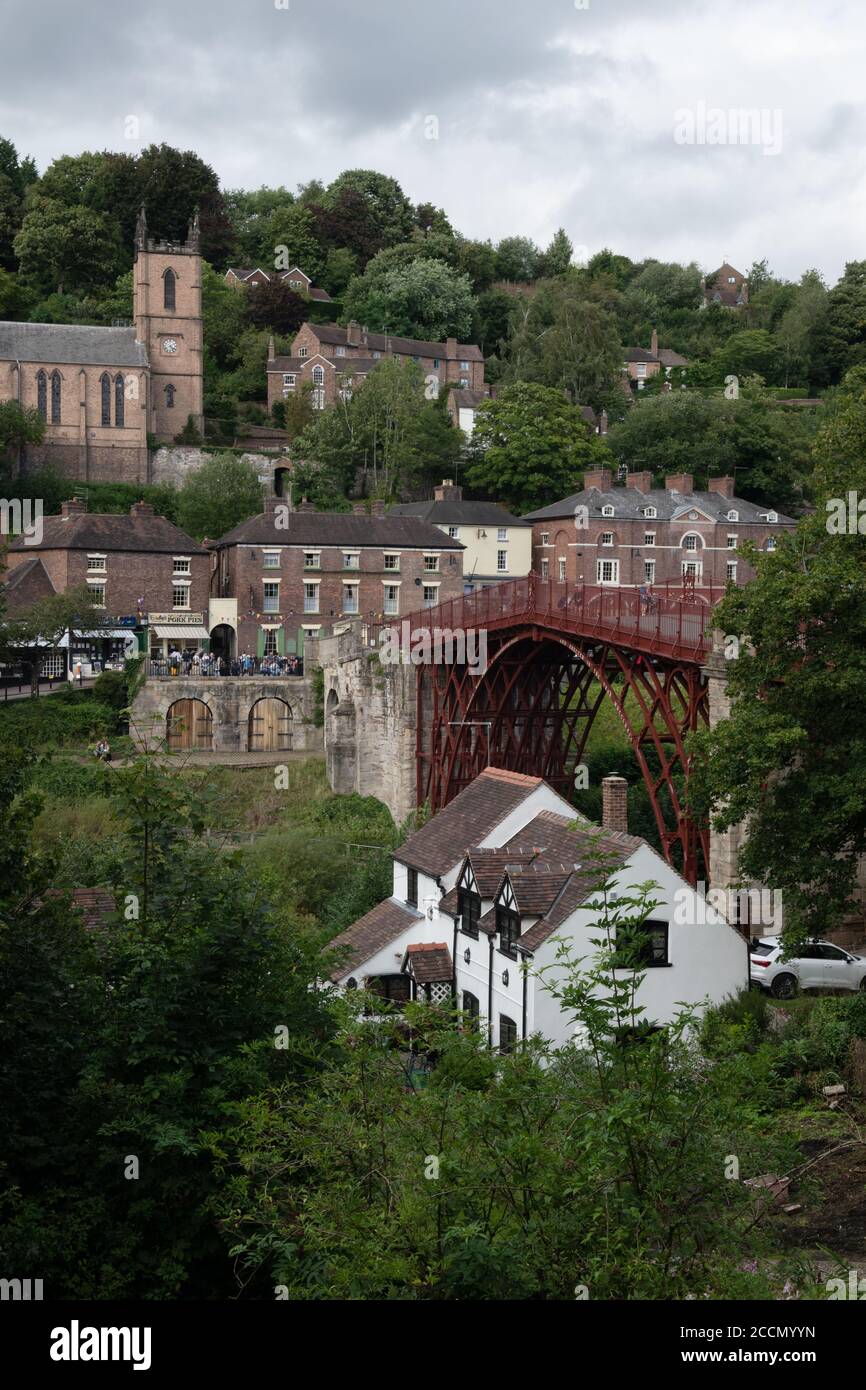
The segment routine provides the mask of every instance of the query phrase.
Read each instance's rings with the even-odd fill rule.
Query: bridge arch
[[[208,704],[197,698],[181,698],[170,704],[166,712],[166,738],[168,750],[175,751],[209,750],[213,748],[213,714]]]

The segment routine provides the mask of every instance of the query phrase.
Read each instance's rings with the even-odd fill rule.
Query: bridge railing
[[[712,608],[724,595],[725,589],[719,586],[648,585],[635,588],[575,583],[533,575],[503,582],[385,622],[366,625],[368,643],[378,645],[381,630],[408,622],[413,634],[429,631],[484,629],[499,626],[513,619],[542,620],[568,633],[628,639],[651,651],[702,658],[710,647],[705,633]]]

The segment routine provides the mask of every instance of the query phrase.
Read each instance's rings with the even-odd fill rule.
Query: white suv
[[[788,999],[794,996],[799,988],[818,988],[866,991],[866,958],[854,955],[830,943],[818,940],[805,944],[797,956],[788,960],[782,960],[782,949],[778,938],[765,938],[753,942],[750,948],[750,981],[768,990],[777,998]]]

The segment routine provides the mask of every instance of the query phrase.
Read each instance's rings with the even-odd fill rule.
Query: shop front
[[[170,613],[152,613],[148,614],[150,661],[171,664],[172,658],[183,657],[186,652],[189,656],[209,651],[209,634],[203,613]]]
[[[69,681],[90,680],[105,670],[122,670],[125,660],[138,655],[139,645],[135,629],[138,618],[131,616],[108,619],[99,625],[91,625],[74,628],[60,637],[56,645],[57,650],[66,653],[66,671]]]

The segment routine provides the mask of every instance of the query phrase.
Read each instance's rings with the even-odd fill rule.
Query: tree
[[[244,520],[262,511],[262,486],[254,469],[233,454],[214,454],[187,478],[179,492],[177,512],[179,526],[197,539],[218,539]]]
[[[272,188],[263,186],[255,190],[232,189],[224,193],[226,211],[232,225],[240,266],[254,266],[262,258],[263,228],[269,217],[278,209],[290,207],[296,202],[294,194],[283,186]]]
[[[855,513],[853,531],[848,513],[849,493],[866,496],[866,371],[859,369],[848,377],[832,417],[816,440],[816,513],[800,521],[795,533],[781,536],[773,554],[753,554],[750,547],[741,549],[758,573],[747,587],[732,590],[715,612],[714,624],[739,641],[739,655],[728,666],[729,716],[698,740],[693,804],[700,815],[710,811],[719,830],[745,821],[746,838],[738,866],[745,879],[756,879],[782,892],[786,941],[792,945],[841,922],[854,887],[858,860],[866,851],[866,778],[862,718],[866,687],[866,520]]]
[[[456,267],[460,272],[468,275],[473,291],[477,294],[490,288],[497,277],[497,257],[495,249],[489,240],[484,242],[468,239],[458,235],[455,239]]]
[[[568,270],[572,262],[573,252],[573,246],[564,229],[560,227],[556,232],[541,259],[539,273],[544,276],[551,277],[563,274]]]
[[[605,394],[619,381],[623,358],[613,315],[585,293],[582,279],[575,274],[555,280],[540,281],[533,295],[519,296],[513,303],[510,336],[505,348],[504,379],[509,382],[528,381],[568,391],[574,403],[602,406]]]
[[[536,244],[530,238],[516,236],[505,238],[499,242],[496,248],[497,266],[497,277],[502,280],[523,282],[534,280],[541,272],[542,254]]]
[[[393,265],[387,251],[369,263],[364,275],[351,281],[343,297],[344,318],[357,320],[379,331],[437,341],[452,335],[465,342],[471,328],[474,301],[468,277],[453,270],[442,261],[421,256],[404,265]]]
[[[181,151],[164,143],[146,147],[138,157],[139,195],[147,210],[149,226],[162,238],[177,241],[185,239],[189,222],[197,208],[200,214],[202,255],[213,264],[223,267],[233,248],[233,231],[214,170],[192,151]]]
[[[310,203],[309,208],[313,218],[316,234],[322,245],[330,248],[330,253],[341,251],[351,255],[355,269],[364,267],[371,258],[385,246],[386,240],[374,207],[359,189],[347,185],[342,187],[322,203]]]
[[[584,470],[603,467],[609,458],[608,450],[592,435],[579,410],[565,399],[561,392],[533,383],[520,382],[503,388],[497,398],[484,401],[477,411],[466,478],[474,489],[518,512],[528,511],[578,491]]]
[[[291,205],[278,206],[262,225],[262,237],[258,259],[263,269],[282,271],[298,266],[315,282],[319,277],[325,262],[325,251],[317,235],[315,218],[312,209],[298,203]]]
[[[246,317],[251,326],[258,329],[268,329],[283,335],[294,335],[308,316],[309,309],[308,300],[293,290],[285,280],[273,279],[267,283],[234,291],[244,296],[246,301]]]
[[[45,423],[36,408],[24,408],[15,400],[2,400],[0,404],[0,463],[7,462],[12,454],[22,445],[41,443],[44,437]]]
[[[814,345],[813,370],[818,381],[835,383],[840,381],[848,370],[866,361],[866,260],[846,263],[843,275],[827,296],[826,317],[815,334]]]
[[[368,209],[373,224],[384,246],[393,245],[404,240],[410,235],[414,222],[414,209],[396,179],[370,170],[355,169],[342,172],[326,189],[321,199],[323,206],[333,209],[339,206],[344,189],[361,196]]]
[[[58,200],[39,197],[33,199],[14,243],[23,278],[42,292],[73,290],[99,290],[107,278],[115,278],[123,268],[123,255],[116,223],[82,206],[68,206]]]

